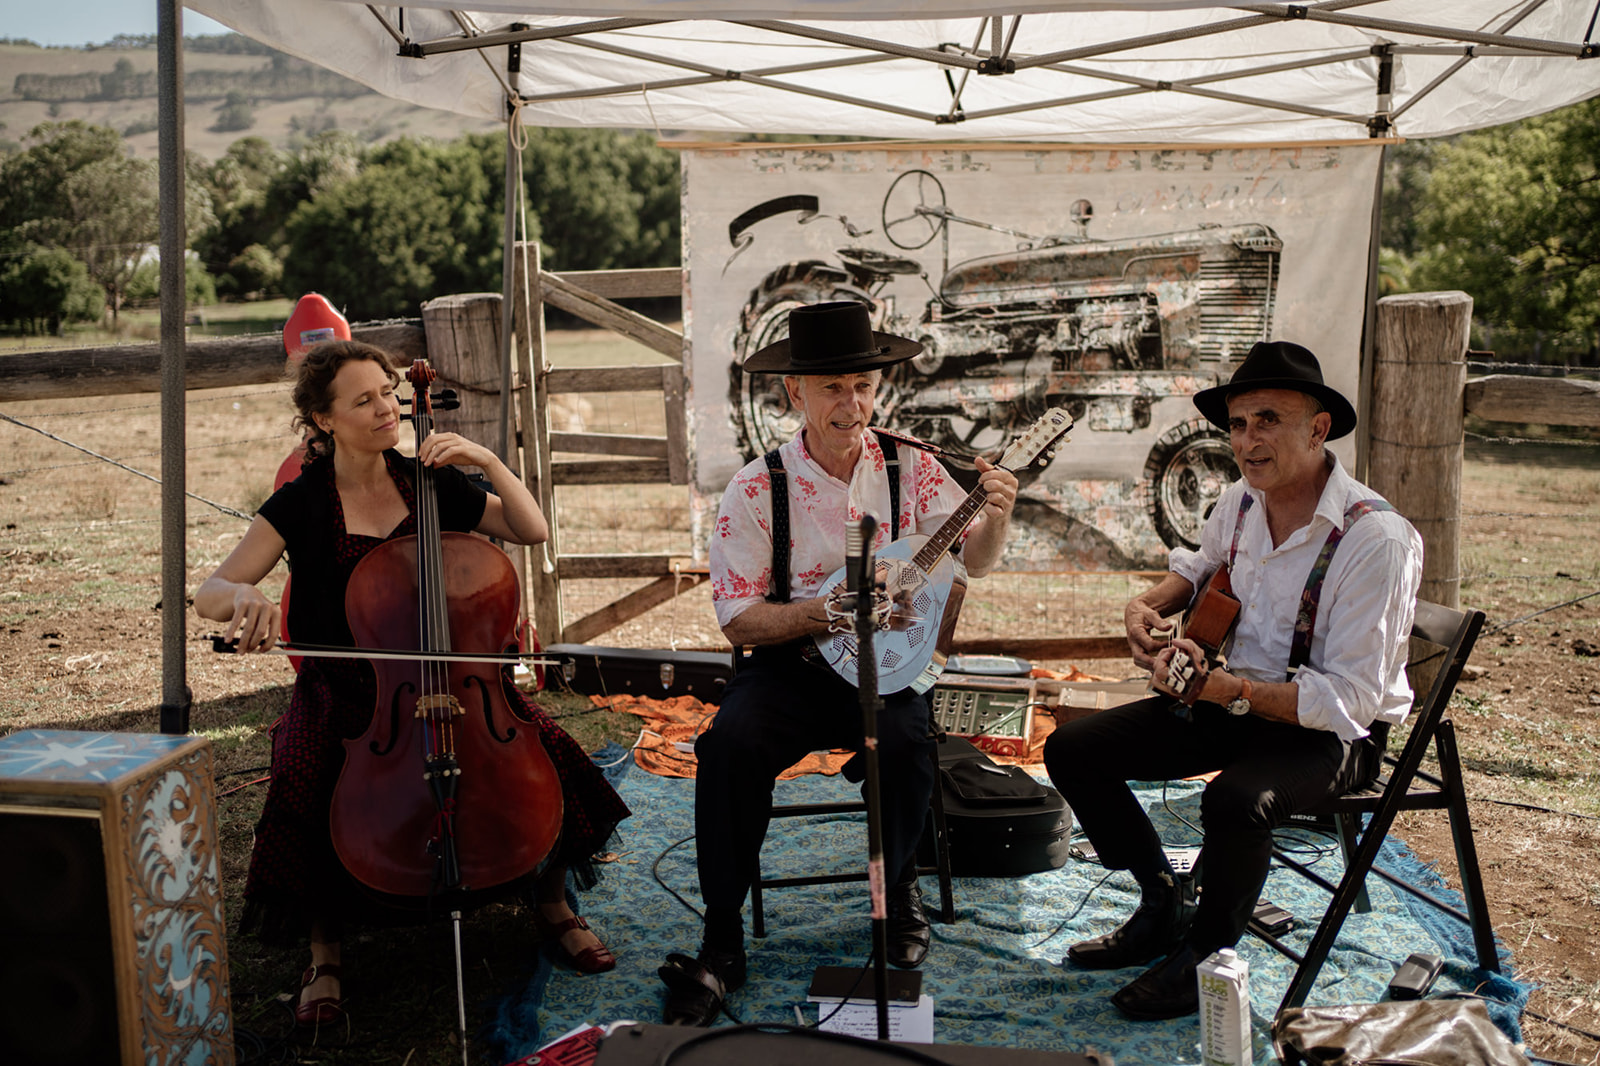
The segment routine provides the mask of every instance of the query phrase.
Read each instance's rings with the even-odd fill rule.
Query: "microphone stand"
[[[863,729],[863,755],[865,766],[865,795],[868,819],[868,882],[871,901],[873,956],[878,1040],[889,1040],[887,978],[886,877],[882,838],[880,784],[878,758],[878,714],[883,705],[878,690],[877,662],[873,646],[876,573],[872,547],[877,521],[870,515],[864,515],[857,526],[846,529],[846,590],[855,596],[858,689]]]

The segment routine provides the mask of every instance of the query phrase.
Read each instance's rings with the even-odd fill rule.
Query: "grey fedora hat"
[[[1228,429],[1228,398],[1234,394],[1263,389],[1280,389],[1297,391],[1314,396],[1333,419],[1327,440],[1337,439],[1350,433],[1356,427],[1357,417],[1354,408],[1342,394],[1324,383],[1319,362],[1313,353],[1299,345],[1282,341],[1264,342],[1255,344],[1226,384],[1203,390],[1194,395],[1193,402],[1209,422],[1223,429]]]
[[[788,315],[789,336],[759,349],[744,362],[743,369],[749,371],[803,375],[820,375],[861,373],[911,359],[922,350],[921,343],[891,334],[872,330],[867,306],[857,301],[835,301],[796,307]]]

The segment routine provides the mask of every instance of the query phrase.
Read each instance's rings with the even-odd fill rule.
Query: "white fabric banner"
[[[1380,151],[1366,143],[1317,146],[1148,149],[929,146],[895,147],[698,148],[684,151],[683,207],[697,518],[713,512],[722,489],[739,466],[791,436],[799,426],[776,376],[742,374],[742,359],[785,333],[788,308],[827,299],[856,298],[870,303],[876,328],[922,341],[924,353],[888,375],[876,422],[940,445],[963,478],[975,453],[993,457],[1047,408],[1062,405],[1078,420],[1071,440],[1045,468],[1027,471],[1007,563],[1012,568],[1122,569],[1163,566],[1169,547],[1194,543],[1209,507],[1235,474],[1225,434],[1207,425],[1191,403],[1194,392],[1225,380],[1257,339],[1291,339],[1318,354],[1328,383],[1356,400],[1371,209]],[[1353,459],[1349,439],[1338,443],[1342,459]]]

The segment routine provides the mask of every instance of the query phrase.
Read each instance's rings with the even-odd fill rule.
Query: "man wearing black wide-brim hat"
[[[746,969],[742,912],[767,830],[775,776],[813,750],[862,746],[859,692],[824,663],[807,659],[814,638],[830,629],[822,593],[826,580],[844,565],[846,526],[871,513],[878,521],[873,552],[909,534],[931,535],[967,498],[935,457],[908,440],[870,428],[883,370],[920,352],[917,342],[872,330],[866,305],[847,301],[797,307],[788,316],[789,336],[750,355],[743,370],[782,374],[789,401],[805,420],[795,439],[741,469],[724,492],[710,546],[713,601],[722,630],[734,647],[756,646],[723,693],[714,723],[696,742],[696,832],[699,879],[706,908],[702,945],[695,958],[673,953],[658,971],[669,988],[663,1016],[669,1024],[708,1025],[717,1019],[724,997],[744,984]],[[877,739],[887,903],[887,961],[904,968],[918,966],[929,948],[930,932],[915,875],[914,852],[934,786],[926,697],[909,688],[882,693]],[[959,552],[969,574],[980,577],[994,567],[1003,549],[1018,484],[1012,473],[979,459],[976,464],[988,499]]]
[[[1047,768],[1107,868],[1130,871],[1141,888],[1141,902],[1128,921],[1107,934],[1073,945],[1064,966],[1093,969],[1139,967],[1161,960],[1111,997],[1122,1013],[1139,1020],[1177,1017],[1198,1010],[1196,964],[1242,937],[1269,870],[1273,829],[1297,811],[1376,775],[1388,726],[1403,721],[1412,701],[1404,667],[1422,560],[1422,543],[1414,529],[1373,491],[1351,478],[1325,443],[1351,433],[1357,417],[1347,398],[1325,384],[1315,355],[1298,345],[1282,341],[1257,343],[1227,383],[1195,394],[1194,404],[1211,423],[1227,430],[1242,477],[1225,492],[1206,521],[1198,551],[1172,550],[1167,577],[1126,606],[1125,619],[1133,659],[1150,670],[1159,695],[1062,725],[1045,744]],[[1190,777],[1216,771],[1202,798],[1203,859],[1198,905],[1191,882],[1174,874],[1157,835],[1126,782]],[[1165,618],[1185,608],[1210,575],[1225,567],[1239,604],[1238,619],[1215,664],[1194,640],[1157,638]]]

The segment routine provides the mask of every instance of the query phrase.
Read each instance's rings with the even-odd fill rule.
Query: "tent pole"
[[[1364,484],[1367,480],[1370,451],[1370,420],[1375,354],[1375,324],[1378,289],[1384,171],[1387,154],[1387,144],[1380,147],[1371,218],[1361,345],[1357,406],[1358,410],[1358,423],[1362,430],[1356,437],[1355,478]]]
[[[1367,482],[1371,445],[1371,410],[1375,355],[1376,311],[1378,292],[1384,174],[1387,152],[1387,143],[1380,146],[1370,220],[1369,243],[1357,397],[1358,424],[1362,431],[1357,434],[1354,475],[1358,481]],[[1394,61],[1393,52],[1386,48],[1380,50],[1375,112],[1369,123],[1370,136],[1375,138],[1392,136]]]
[[[187,734],[192,695],[186,682],[185,638],[186,632],[186,427],[185,422],[186,390],[186,247],[185,158],[183,117],[182,8],[179,0],[157,0],[158,42],[160,250],[161,418],[162,697],[159,729],[166,734]]]
[[[496,452],[509,468],[513,463],[515,449],[511,442],[511,401],[513,356],[515,343],[513,334],[516,191],[521,180],[520,155],[515,140],[518,136],[519,102],[514,95],[508,95],[506,102],[506,130],[503,205],[503,250],[502,273],[500,421]],[[508,47],[507,73],[510,94],[516,93],[521,63],[521,44],[513,41]],[[525,28],[519,23],[513,23],[513,31]],[[519,466],[515,471],[520,476],[522,472]]]

